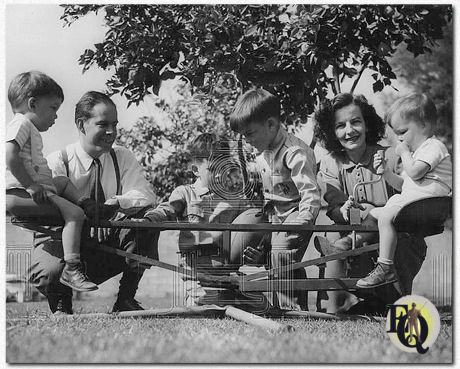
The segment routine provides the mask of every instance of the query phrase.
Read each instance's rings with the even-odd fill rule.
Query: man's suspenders
[[[112,147],[110,150],[110,155],[111,155],[114,166],[116,178],[117,188],[116,194],[118,195],[122,194],[121,193],[120,172],[117,157],[114,149]],[[66,172],[67,177],[69,177],[69,168],[68,157],[66,149],[65,148],[61,150],[61,153]]]

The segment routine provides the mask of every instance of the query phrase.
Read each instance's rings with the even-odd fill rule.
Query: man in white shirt
[[[101,188],[99,192],[100,202],[105,204],[104,210],[110,209],[114,215],[118,211],[118,218],[123,213],[142,218],[144,210],[154,203],[154,194],[150,185],[143,176],[142,169],[133,154],[123,147],[113,146],[117,132],[117,110],[115,104],[107,95],[93,91],[84,94],[77,104],[75,112],[75,122],[79,131],[79,140],[62,150],[50,154],[47,159],[54,176],[68,176],[80,192],[90,197],[95,193],[95,180],[98,165]],[[82,233],[82,241],[81,259],[86,265],[86,272],[98,285],[123,271],[117,300],[114,305],[113,311],[141,310],[142,308],[134,298],[140,280],[144,270],[136,262],[92,248],[85,248],[85,243],[95,245],[99,242],[120,249],[158,259],[157,241],[159,233],[147,230],[139,231],[128,229],[92,229],[84,229]],[[32,266],[30,270],[30,280],[48,299],[51,311],[72,314],[72,290],[58,282],[63,267],[62,254],[62,247],[58,247],[60,240],[39,238],[32,256]]]

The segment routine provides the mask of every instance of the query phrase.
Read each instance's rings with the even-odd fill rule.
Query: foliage
[[[318,101],[327,95],[328,91],[340,92],[343,79],[350,78],[354,81],[352,91],[366,68],[373,70],[373,91],[380,91],[397,77],[388,61],[401,46],[405,45],[409,54],[416,56],[430,51],[436,40],[443,38],[443,28],[452,18],[452,6],[410,5],[285,5],[64,5],[63,22],[69,25],[89,13],[102,13],[107,30],[103,40],[83,52],[79,60],[84,72],[94,66],[113,72],[107,83],[108,93],[124,95],[130,103],[139,104],[147,94],[157,95],[163,82],[172,78],[181,78],[187,82],[192,94],[173,107],[159,101],[156,106],[166,112],[163,116],[142,117],[130,131],[121,131],[119,141],[137,154],[160,199],[164,199],[173,188],[191,180],[191,174],[188,168],[187,145],[198,133],[212,131],[229,134],[225,122],[237,95],[251,87],[260,86],[269,90],[279,97],[282,105],[282,117],[292,128],[306,121]]]
[[[443,139],[452,153],[453,110],[453,27],[450,23],[444,32],[446,36],[432,52],[415,58],[410,53],[403,51],[398,51],[392,59],[391,63],[398,78],[408,87],[415,91],[426,93],[433,99],[436,104],[438,111],[438,128],[436,134]]]
[[[114,71],[107,83],[110,92],[125,95],[131,103],[140,103],[146,94],[157,94],[162,81],[179,74],[187,79],[196,90],[211,96],[219,76],[231,76],[241,91],[253,86],[262,86],[278,95],[282,102],[284,117],[289,125],[305,121],[319,99],[325,96],[329,88],[336,92],[340,91],[340,84],[344,78],[355,78],[354,89],[364,69],[373,69],[374,91],[380,91],[396,77],[388,60],[400,44],[405,44],[409,52],[415,56],[429,52],[435,41],[443,37],[442,27],[451,20],[452,8],[448,5],[433,6],[395,5],[272,5],[64,5],[63,20],[67,26],[86,14],[103,10],[107,31],[103,41],[84,51],[79,61],[85,71],[94,65]]]
[[[220,81],[214,92],[213,98],[218,102],[215,108],[205,104],[190,95],[187,89],[181,89],[183,98],[172,106],[157,98],[155,104],[159,112],[157,116],[139,118],[131,129],[119,129],[118,143],[128,148],[134,152],[145,171],[147,179],[151,182],[159,201],[164,201],[176,186],[190,183],[194,178],[189,165],[188,144],[201,133],[212,132],[230,139],[235,137],[225,120],[236,99],[236,94],[227,88],[225,81]]]

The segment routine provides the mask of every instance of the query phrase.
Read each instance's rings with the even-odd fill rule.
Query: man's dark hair
[[[262,123],[272,116],[278,120],[280,119],[280,104],[279,99],[269,92],[261,88],[248,91],[239,97],[230,116],[230,125],[232,130],[238,132],[243,128],[254,122]]]
[[[376,144],[385,136],[385,124],[381,117],[376,112],[374,107],[368,103],[367,99],[362,95],[356,95],[349,93],[340,93],[330,100],[328,99],[323,100],[319,108],[315,111],[314,116],[315,125],[314,126],[314,133],[316,140],[318,140],[327,151],[337,153],[343,151],[343,148],[336,136],[335,129],[335,113],[340,109],[353,104],[359,107],[363,116],[366,130],[366,143],[372,145]]]
[[[111,105],[116,108],[115,104],[110,98],[110,97],[103,93],[95,91],[88,91],[83,95],[77,103],[75,109],[75,123],[77,124],[78,119],[82,119],[86,121],[88,119],[92,117],[92,111],[95,105],[100,104],[98,103],[103,103],[107,105]]]
[[[39,98],[42,97],[57,97],[64,101],[64,96],[62,88],[49,76],[39,71],[28,71],[30,72],[25,72],[18,75],[11,81],[8,91],[8,99],[14,112],[15,110],[31,97]]]

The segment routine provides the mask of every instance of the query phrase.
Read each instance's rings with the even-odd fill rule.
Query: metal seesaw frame
[[[276,275],[290,271],[314,265],[321,267],[328,261],[338,260],[378,250],[378,243],[335,254],[295,263],[247,275],[216,275],[200,272],[166,263],[143,256],[103,245],[93,246],[104,251],[135,260],[142,264],[154,266],[169,270],[191,278],[197,278],[204,287],[215,287],[237,289],[242,292],[257,291],[272,291],[285,290],[287,285],[291,289],[326,291],[335,290],[355,290],[358,278],[331,278],[327,279],[309,278],[302,280],[292,280],[278,279]],[[159,232],[167,230],[202,230],[221,231],[223,235],[223,249],[224,255],[229,255],[231,243],[231,232],[278,232],[282,231],[299,232],[334,232],[347,231],[356,234],[356,232],[378,232],[378,228],[360,225],[328,225],[268,224],[199,224],[172,222],[155,223],[129,220],[117,221],[100,220],[92,225],[99,227],[142,229],[155,230]],[[257,323],[251,323],[266,328],[281,331],[290,331],[293,327],[272,325],[269,320],[265,323],[263,318],[228,305],[225,309],[225,315],[250,323],[257,317]],[[336,315],[312,312],[278,312],[278,316],[311,318],[342,319]],[[45,232],[50,231],[43,227],[44,219],[24,219],[20,221],[13,221],[12,223],[34,231]],[[184,311],[177,310],[173,315],[189,315],[197,312],[185,307]],[[47,225],[52,226],[62,225],[62,220],[46,220]],[[138,316],[155,316],[162,315],[157,312],[148,310]],[[439,198],[432,198],[430,202],[443,201],[447,203],[447,199]],[[134,317],[137,313],[127,313],[118,317]],[[106,314],[112,316],[118,316],[115,314]],[[408,228],[408,232],[415,231]],[[438,225],[437,232],[441,229]]]

